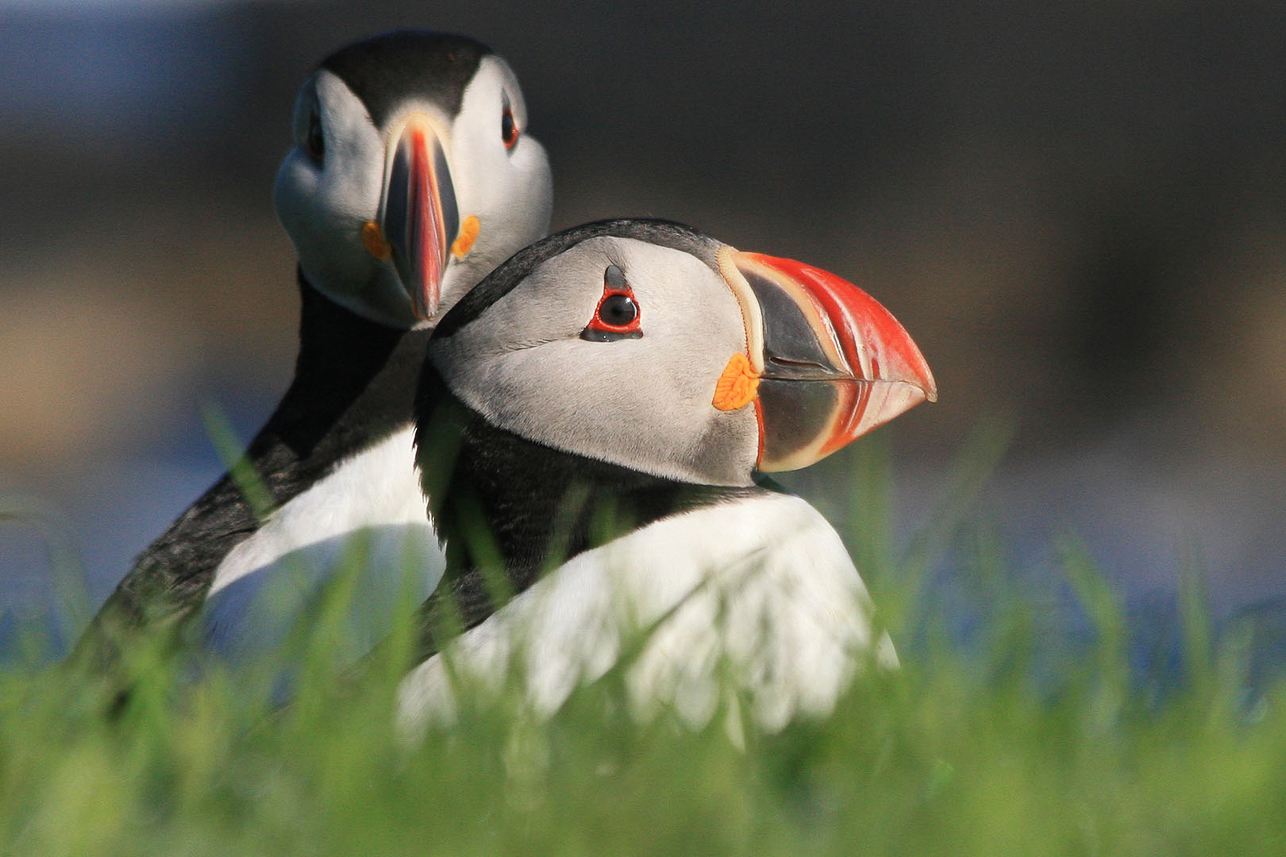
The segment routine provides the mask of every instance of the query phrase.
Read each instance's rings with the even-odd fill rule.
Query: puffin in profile
[[[805,500],[758,484],[761,474],[805,467],[937,393],[929,366],[901,324],[869,295],[833,274],[792,260],[741,252],[683,225],[653,219],[589,223],[544,239],[506,261],[445,316],[429,346],[417,396],[417,454],[430,516],[446,544],[447,573],[416,615],[417,662],[400,687],[400,713],[411,724],[454,713],[454,677],[473,674],[494,679],[518,670],[532,708],[550,713],[578,686],[628,657],[627,686],[639,706],[671,705],[692,723],[709,719],[719,702],[721,670],[732,669],[759,724],[775,729],[796,715],[828,712],[864,657],[896,659],[887,637],[874,638],[864,584],[834,528]]]
[[[418,570],[416,586],[430,592],[445,563],[425,514],[412,447],[414,392],[426,345],[439,318],[498,264],[548,231],[553,191],[548,159],[541,145],[527,134],[527,111],[516,77],[504,60],[470,37],[421,31],[396,31],[350,45],[325,58],[301,88],[294,110],[292,147],[278,170],[274,190],[275,211],[297,249],[302,312],[295,377],[274,412],[250,444],[242,464],[266,492],[267,509],[254,509],[232,473],[224,475],[140,555],[83,635],[75,653],[101,662],[117,656],[122,636],[142,627],[180,626],[205,604],[205,632],[215,647],[269,644],[289,627],[289,616],[254,615],[258,592],[280,580],[278,595],[300,600],[335,566],[359,532],[369,565],[363,585],[377,602],[383,574],[397,578],[382,589],[395,591],[407,562]]]

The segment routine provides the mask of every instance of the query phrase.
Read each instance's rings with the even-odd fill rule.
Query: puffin
[[[371,605],[404,585],[403,569],[412,568],[412,592],[431,592],[446,563],[425,514],[412,446],[415,388],[426,345],[442,315],[498,264],[548,231],[553,184],[545,149],[529,135],[524,97],[511,67],[485,45],[467,36],[423,31],[395,31],[349,45],[325,58],[302,86],[293,109],[293,145],[276,174],[273,196],[277,216],[297,249],[301,312],[298,356],[292,383],[236,468],[224,475],[143,551],[87,628],[73,654],[103,662],[118,658],[123,638],[142,628],[185,628],[198,613],[201,640],[215,650],[254,651],[285,637],[294,615],[351,553],[355,540],[366,561],[362,586]],[[255,612],[268,601],[277,608]],[[250,502],[257,490],[265,502]]]
[[[505,262],[445,315],[428,347],[416,397],[416,447],[428,515],[446,545],[447,571],[414,616],[412,667],[399,686],[399,717],[409,729],[458,716],[455,682],[466,676],[491,684],[517,674],[525,703],[541,714],[555,711],[575,688],[620,664],[637,715],[668,708],[695,725],[708,721],[726,695],[728,674],[756,723],[775,730],[799,715],[824,715],[864,663],[896,664],[890,640],[874,628],[865,584],[834,528],[811,504],[772,485],[766,474],[806,467],[938,393],[930,368],[906,330],[871,296],[836,275],[793,260],[737,250],[685,225],[650,218],[587,223],[539,241]]]

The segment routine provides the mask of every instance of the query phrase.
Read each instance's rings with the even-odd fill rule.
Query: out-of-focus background
[[[1256,2],[936,3],[907,0],[733,4],[435,3],[222,2],[217,0],[0,0],[0,498],[67,529],[100,601],[140,549],[222,471],[199,416],[205,402],[222,407],[245,440],[268,414],[291,375],[297,310],[292,247],[275,221],[269,194],[297,88],[320,58],[341,44],[399,25],[462,31],[488,42],[516,68],[530,109],[530,132],[548,147],[556,179],[555,229],[607,215],[657,215],[689,222],[736,246],[802,259],[840,273],[876,294],[911,331],[935,369],[942,400],[903,416],[891,429],[902,527],[930,509],[963,437],[988,414],[1013,420],[1015,441],[983,499],[982,514],[1000,527],[1013,562],[1037,575],[1052,564],[1050,535],[1075,530],[1130,603],[1149,605],[1175,590],[1179,554],[1199,545],[1219,618],[1286,596],[1286,46],[1286,6]],[[0,524],[0,603],[7,618],[46,613],[54,600],[45,535],[24,524]],[[830,510],[854,475],[844,455],[795,483]]]

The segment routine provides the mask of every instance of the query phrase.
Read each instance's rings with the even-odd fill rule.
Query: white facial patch
[[[539,266],[526,279],[468,325],[431,345],[430,356],[453,393],[495,425],[547,446],[665,477],[703,484],[748,485],[758,452],[758,425],[752,408],[721,412],[711,405],[715,386],[731,355],[746,350],[745,330],[737,300],[720,275],[691,254],[633,239],[601,237],[586,240]],[[603,294],[604,274],[609,264],[620,267],[639,307],[642,337],[603,342],[581,339]]]
[[[451,127],[452,173],[461,223],[470,215],[479,218],[479,236],[464,258],[450,261],[441,289],[441,312],[445,312],[470,288],[511,255],[547,234],[552,208],[552,179],[547,156],[542,146],[527,133],[526,105],[514,74],[499,56],[486,56],[464,92],[459,113]],[[521,135],[512,149],[506,149],[502,135],[502,119],[507,102]]]
[[[409,300],[389,265],[372,258],[361,238],[362,225],[378,216],[386,160],[384,140],[361,102],[335,74],[321,69],[300,95],[300,107],[307,105],[309,85],[315,89],[325,150],[320,164],[298,142],[279,168],[274,188],[274,201],[278,216],[296,248],[304,274],[310,283],[340,304],[367,318],[396,326],[406,326],[412,317]]]

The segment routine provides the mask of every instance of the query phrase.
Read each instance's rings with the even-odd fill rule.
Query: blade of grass
[[[1063,570],[1080,605],[1087,615],[1094,633],[1095,674],[1103,689],[1103,716],[1115,717],[1125,700],[1129,681],[1127,646],[1127,634],[1124,611],[1117,595],[1090,554],[1087,545],[1076,534],[1068,533],[1055,539],[1055,547]]]
[[[200,408],[203,427],[209,437],[216,452],[236,486],[241,492],[257,517],[263,520],[271,514],[275,506],[271,493],[262,478],[246,456],[246,448],[237,438],[223,409],[213,402],[206,402]]]
[[[889,432],[876,432],[857,445],[852,456],[854,476],[849,500],[851,530],[859,536],[853,540],[854,563],[870,584],[875,585],[888,580],[894,573],[893,530],[892,509],[894,501],[892,452]]]
[[[1183,654],[1189,691],[1199,700],[1209,700],[1214,684],[1214,658],[1210,603],[1205,563],[1198,541],[1191,535],[1183,540],[1178,563],[1179,605],[1183,636]]]
[[[54,609],[61,645],[65,648],[82,633],[92,617],[92,611],[86,569],[68,523],[65,519],[51,508],[28,500],[7,498],[0,501],[0,523],[9,523],[27,527],[35,531],[39,539],[49,567],[54,588]]]
[[[901,634],[914,625],[914,611],[923,605],[926,581],[933,566],[944,554],[961,529],[983,488],[992,477],[1012,440],[1014,429],[1012,420],[995,417],[982,420],[965,439],[947,479],[947,486],[940,494],[928,518],[912,533],[898,569],[901,598],[883,594],[880,607],[886,618],[885,625]]]

